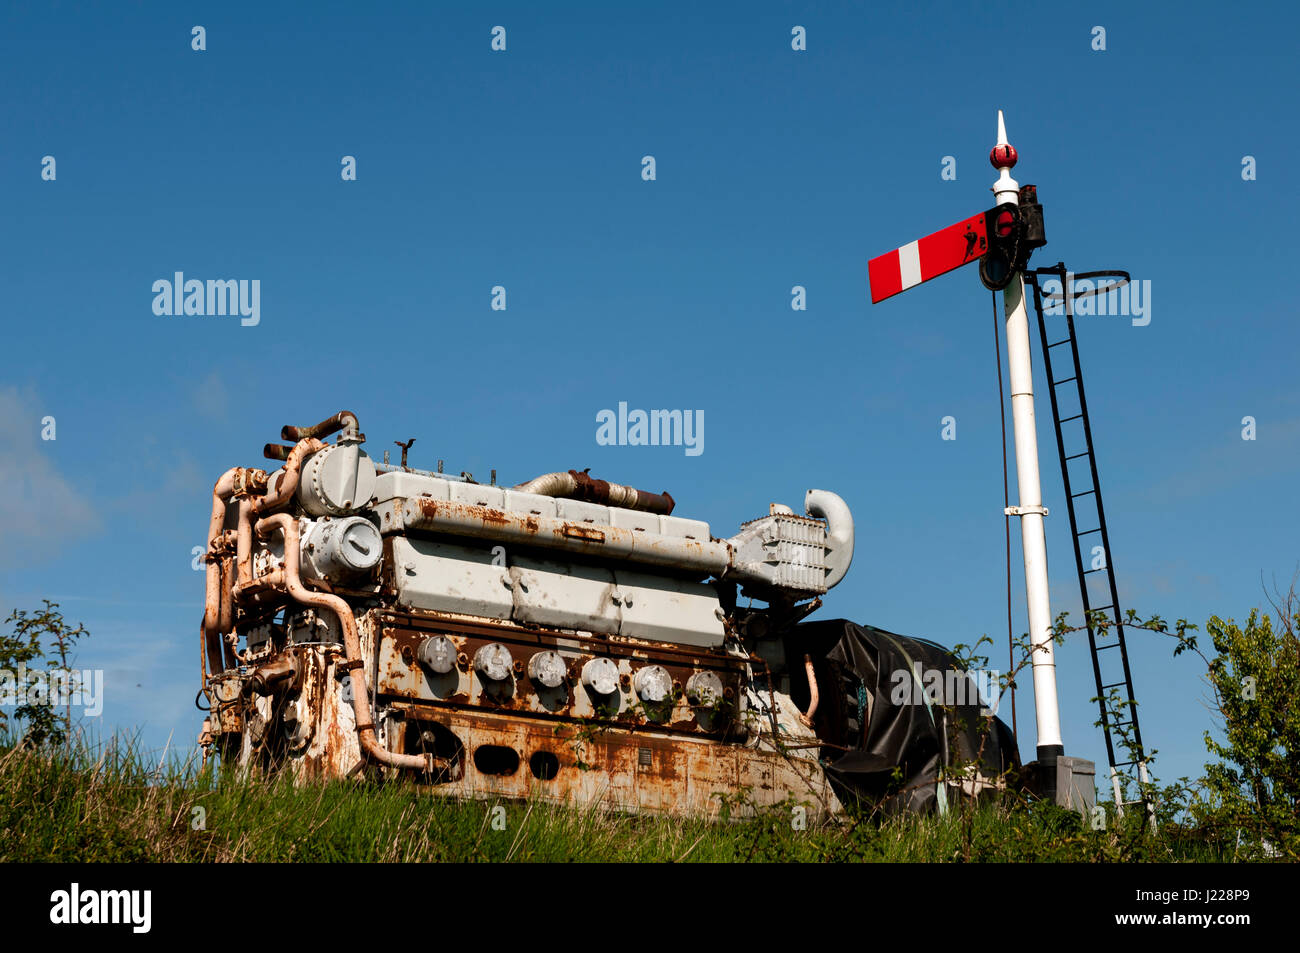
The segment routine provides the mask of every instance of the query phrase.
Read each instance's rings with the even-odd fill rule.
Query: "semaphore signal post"
[[[1020,520],[1031,647],[1037,740],[1039,792],[1078,809],[1093,803],[1092,763],[1064,756],[1057,691],[1052,621],[1049,597],[1044,519],[1035,418],[1030,331],[1026,306],[1024,274],[1031,252],[1046,243],[1042,211],[1034,185],[1020,186],[1010,173],[1019,158],[1007,138],[1003,114],[999,109],[997,139],[989,158],[999,175],[993,186],[994,207],[873,259],[868,264],[870,292],[873,304],[977,260],[983,285],[1003,295],[1019,503],[1005,510]]]

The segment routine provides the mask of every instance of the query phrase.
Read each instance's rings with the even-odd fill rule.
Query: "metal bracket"
[[[1028,514],[1037,514],[1045,517],[1050,514],[1047,507],[1040,505],[1034,505],[1032,506],[1009,506],[1004,509],[1004,514],[1011,516],[1022,516]]]

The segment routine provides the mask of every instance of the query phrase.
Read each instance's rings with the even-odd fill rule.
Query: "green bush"
[[[1236,838],[1237,846],[1247,854],[1300,860],[1300,696],[1300,609],[1293,589],[1274,604],[1277,619],[1253,609],[1243,626],[1213,616],[1206,627],[1217,655],[1206,663],[1222,740],[1209,730],[1205,734],[1206,747],[1219,762],[1207,764],[1201,796],[1190,805],[1199,824]],[[1189,639],[1176,650],[1198,650],[1194,639]]]

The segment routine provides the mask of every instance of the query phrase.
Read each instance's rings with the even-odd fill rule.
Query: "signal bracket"
[[[1040,505],[1027,505],[1025,506],[1009,506],[1004,509],[1004,514],[1011,516],[1020,516],[1028,514],[1037,514],[1045,517],[1049,515],[1049,511],[1047,507]]]

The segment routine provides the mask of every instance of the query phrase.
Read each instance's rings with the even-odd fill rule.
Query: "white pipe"
[[[832,588],[845,576],[851,565],[854,549],[854,523],[851,511],[843,499],[833,492],[811,488],[805,495],[805,511],[810,517],[828,520],[826,561],[828,572],[824,582],[827,588]]]
[[[1043,509],[1035,421],[1030,338],[1022,274],[1016,273],[1004,291],[1004,300],[1019,504],[1012,514],[1020,517],[1026,586],[1039,759],[1062,753],[1049,595]],[[997,204],[1018,202],[1019,184],[1010,176],[1010,164],[998,166],[1001,175],[993,187]],[[998,110],[999,145],[1007,145],[1003,115]]]
[[[564,551],[676,568],[692,569],[720,575],[731,566],[732,548],[726,541],[699,540],[644,533],[610,525],[597,525],[506,511],[468,504],[420,498],[403,499],[401,511],[404,528],[498,540],[503,542],[559,549]]]
[[[604,524],[596,525],[423,497],[401,499],[398,525],[389,529],[422,530],[560,550],[677,569],[691,569],[738,581],[768,582],[762,566],[736,562],[732,540],[695,539],[644,532]],[[808,514],[828,520],[827,588],[832,587],[842,579],[852,561],[854,538],[852,514],[842,499],[829,491],[809,490],[805,501]]]

